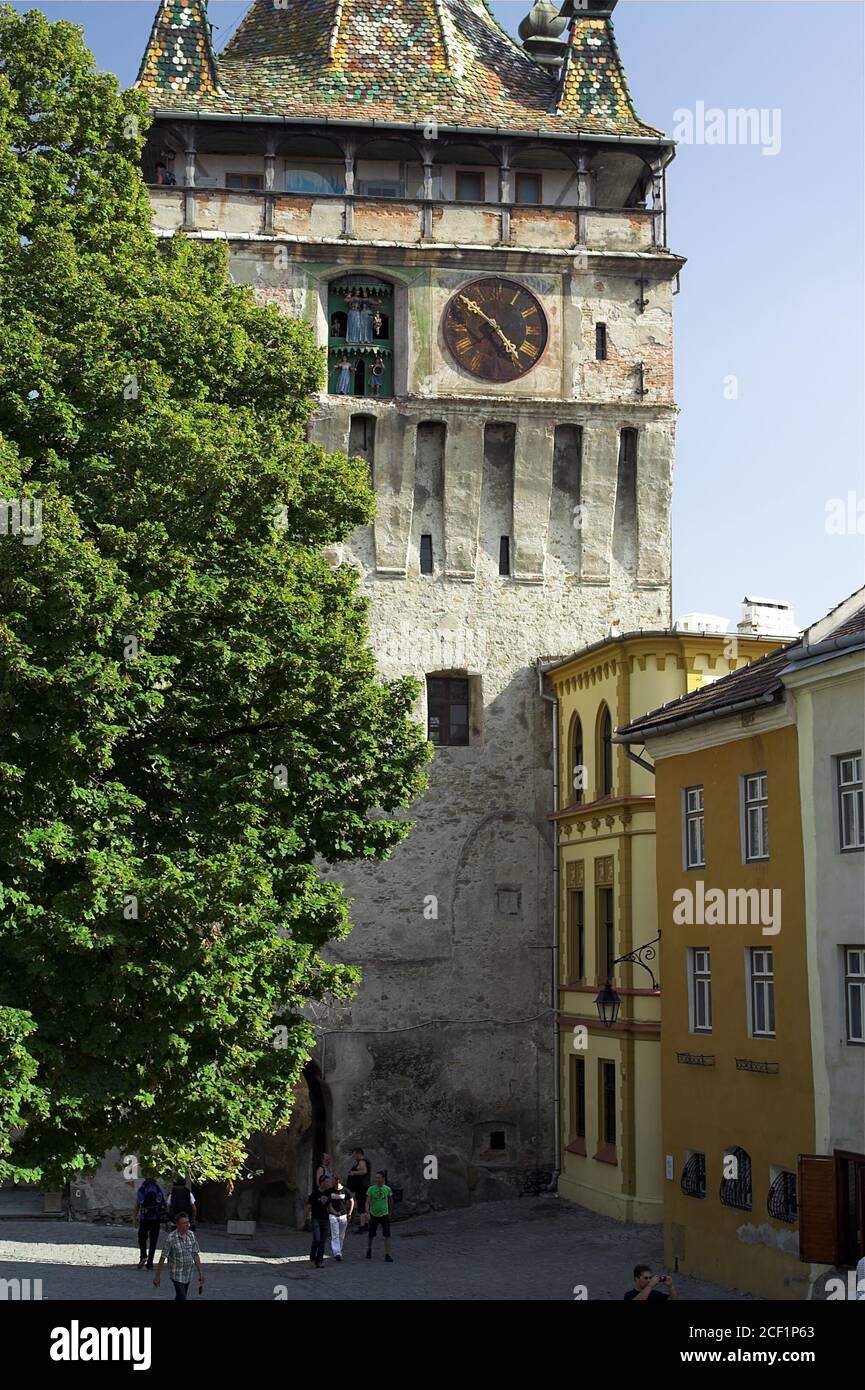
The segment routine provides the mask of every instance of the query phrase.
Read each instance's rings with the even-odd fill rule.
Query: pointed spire
[[[213,96],[219,93],[216,57],[213,46],[206,0],[161,0],[135,85],[149,94],[162,92],[184,96]]]
[[[625,133],[630,126],[633,134],[653,134],[658,132],[640,122],[633,104],[613,31],[611,14],[617,0],[589,0],[589,9],[582,8],[578,0],[565,0],[560,13],[571,17],[567,51],[556,95],[554,109],[561,116],[581,119],[586,129]]]

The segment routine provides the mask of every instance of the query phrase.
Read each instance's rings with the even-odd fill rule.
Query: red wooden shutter
[[[798,1195],[800,1260],[835,1265],[839,1259],[836,1176],[835,1158],[827,1156],[800,1155],[798,1161]]]

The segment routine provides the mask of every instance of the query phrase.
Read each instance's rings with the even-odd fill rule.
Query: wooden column
[[[511,184],[511,170],[510,163],[512,150],[510,144],[503,143],[500,148],[501,161],[499,172],[499,201],[501,206],[500,215],[500,241],[509,243],[511,236],[511,203],[512,199]]]
[[[354,238],[354,207],[353,200],[355,189],[355,155],[356,145],[354,141],[348,141],[343,145],[345,168],[345,191],[343,236],[347,238]]]

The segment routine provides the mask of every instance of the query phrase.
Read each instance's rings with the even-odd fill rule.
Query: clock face
[[[444,338],[453,357],[470,374],[485,381],[503,383],[523,376],[538,362],[547,344],[548,326],[544,312],[537,298],[520,284],[497,275],[469,282],[453,295],[444,312],[443,327]]]

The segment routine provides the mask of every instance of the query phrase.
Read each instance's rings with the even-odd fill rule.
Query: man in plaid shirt
[[[175,1230],[168,1235],[163,1248],[153,1282],[156,1287],[160,1285],[161,1271],[163,1263],[168,1260],[169,1275],[175,1287],[175,1301],[186,1301],[190,1282],[192,1278],[193,1268],[197,1268],[200,1292],[204,1281],[196,1235],[190,1230],[189,1217],[185,1214],[181,1214],[177,1217]]]

